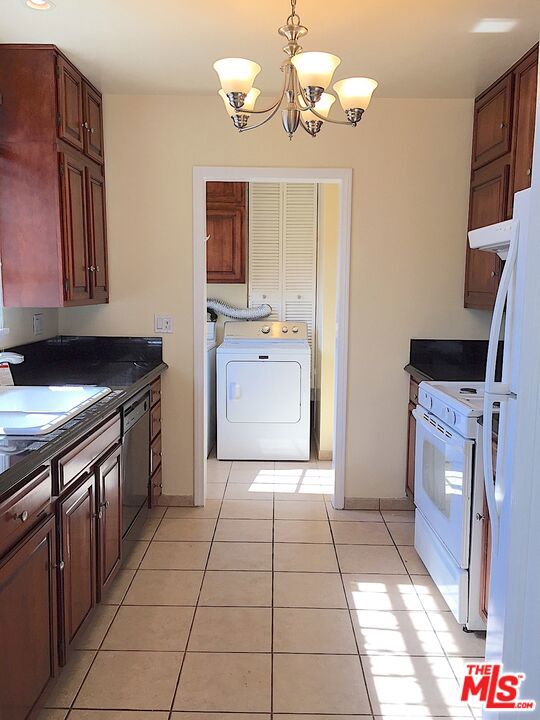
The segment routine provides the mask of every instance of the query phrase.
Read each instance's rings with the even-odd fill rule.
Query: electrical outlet
[[[39,336],[43,334],[44,330],[44,318],[43,313],[35,313],[32,318],[33,322],[33,332],[34,336]]]
[[[169,334],[173,333],[173,320],[171,316],[154,315],[154,332],[158,334]]]

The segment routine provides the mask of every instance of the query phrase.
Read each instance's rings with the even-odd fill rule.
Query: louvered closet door
[[[250,307],[265,303],[271,304],[273,311],[269,319],[274,320],[282,320],[282,280],[281,273],[282,261],[281,234],[282,230],[281,209],[281,189],[279,183],[249,183],[249,268],[248,287]]]
[[[283,184],[283,306],[281,319],[288,321],[302,321],[307,323],[309,344],[312,348],[315,323],[317,231],[317,185],[311,184]]]

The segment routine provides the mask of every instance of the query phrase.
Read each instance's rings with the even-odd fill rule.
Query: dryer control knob
[[[264,334],[268,334],[270,331],[270,326],[266,325],[261,328],[262,333]]]
[[[298,334],[299,328],[295,326],[292,328],[292,332],[296,334],[297,332]]]
[[[282,332],[285,333],[289,332],[288,331],[288,327],[287,326],[283,326],[282,328]]]

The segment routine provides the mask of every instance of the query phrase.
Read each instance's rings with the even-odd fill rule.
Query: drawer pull
[[[18,514],[15,514],[15,519],[19,519],[23,523],[27,521],[29,516],[28,511],[25,510]]]

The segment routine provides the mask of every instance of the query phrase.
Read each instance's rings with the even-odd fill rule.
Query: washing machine
[[[217,373],[217,458],[225,460],[310,460],[310,378],[311,356],[307,336],[307,324],[302,322],[233,321],[225,323],[223,343],[218,347],[216,355]]]

